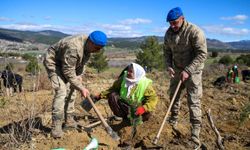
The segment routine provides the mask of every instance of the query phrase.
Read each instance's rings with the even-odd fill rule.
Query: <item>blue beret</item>
[[[95,31],[91,33],[90,32],[89,38],[95,45],[104,46],[107,44],[107,38],[106,34],[101,31]]]
[[[176,8],[171,9],[168,14],[167,17],[167,22],[176,20],[177,19],[181,16],[183,15],[183,13],[180,7],[176,7]]]

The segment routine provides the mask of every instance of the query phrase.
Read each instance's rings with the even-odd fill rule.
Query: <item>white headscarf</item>
[[[140,64],[132,63],[133,70],[134,74],[134,79],[130,79],[126,77],[126,81],[125,86],[126,87],[128,88],[127,97],[128,97],[131,91],[131,90],[134,86],[135,85],[139,82],[141,78],[142,78],[146,75],[145,71],[142,66],[138,65]]]

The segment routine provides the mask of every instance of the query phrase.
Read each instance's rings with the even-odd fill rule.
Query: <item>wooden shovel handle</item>
[[[91,104],[94,110],[101,121],[105,128],[109,128],[110,127],[107,123],[103,117],[100,112],[95,105],[91,97],[88,95],[87,98],[88,100]]]
[[[172,107],[174,101],[181,85],[182,81],[180,80],[178,84],[174,94],[171,100],[171,102],[167,111],[163,120],[160,128],[158,132],[156,137],[155,138],[153,142],[153,144],[157,144],[159,138],[164,126],[169,113]]]

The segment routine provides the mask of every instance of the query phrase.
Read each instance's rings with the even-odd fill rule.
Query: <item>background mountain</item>
[[[68,36],[68,34],[65,34],[61,32],[49,30],[41,31],[37,32],[33,31],[25,31],[13,30],[0,28],[0,39],[8,40],[13,41],[20,42],[27,41],[33,43],[41,43],[50,45],[58,41],[62,38],[66,36]]]
[[[241,40],[243,41],[231,42],[227,42],[227,44],[237,49],[248,50],[250,50],[250,40]]]
[[[238,49],[229,44],[215,39],[207,39],[207,42],[208,48],[213,49]],[[250,46],[249,49],[250,51]]]
[[[246,41],[230,42],[226,43],[215,39],[207,39],[207,44],[209,49],[212,50],[216,50],[214,49],[221,50],[250,50],[250,40]],[[146,36],[142,36],[144,37],[126,38],[110,38],[109,41],[109,45],[112,46],[122,48],[132,48],[130,49],[138,48],[143,41],[148,37]],[[159,42],[162,43],[164,42],[164,37],[156,36]]]
[[[60,39],[70,35],[61,32],[49,30],[40,31],[34,32],[36,31],[27,31],[13,30],[0,28],[0,39],[8,40],[9,41],[22,42],[27,41],[33,43],[41,43],[45,44],[50,45],[60,40]],[[239,41],[231,42],[224,42],[214,39],[207,39],[208,48],[211,50],[241,50],[246,50],[250,51],[250,40]],[[109,42],[108,45],[113,47],[131,49],[135,49],[139,48],[140,44],[148,37],[146,36],[141,36],[143,37],[123,38],[109,38]],[[163,37],[157,36],[159,43],[163,43],[164,39]]]

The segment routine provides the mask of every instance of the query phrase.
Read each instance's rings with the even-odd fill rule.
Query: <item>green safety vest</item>
[[[140,106],[144,98],[144,93],[149,84],[153,81],[145,77],[142,77],[136,86],[136,89],[132,91],[131,92],[129,96],[130,97],[127,97],[127,93],[128,91],[126,87],[125,86],[127,74],[127,71],[125,71],[124,74],[123,79],[121,84],[120,95],[121,100],[130,105],[128,117],[130,120],[131,125],[138,125],[143,123],[142,118],[142,116],[135,116],[135,112],[137,107]]]
[[[144,93],[149,84],[152,83],[152,80],[151,80],[146,77],[142,77],[136,86],[137,86],[135,90],[130,93],[129,97],[127,97],[127,93],[128,91],[126,87],[125,86],[127,74],[127,71],[125,71],[121,85],[120,93],[120,97],[122,100],[123,101],[131,105],[135,105],[134,104],[138,106],[141,105],[142,100],[143,102],[144,97]]]

